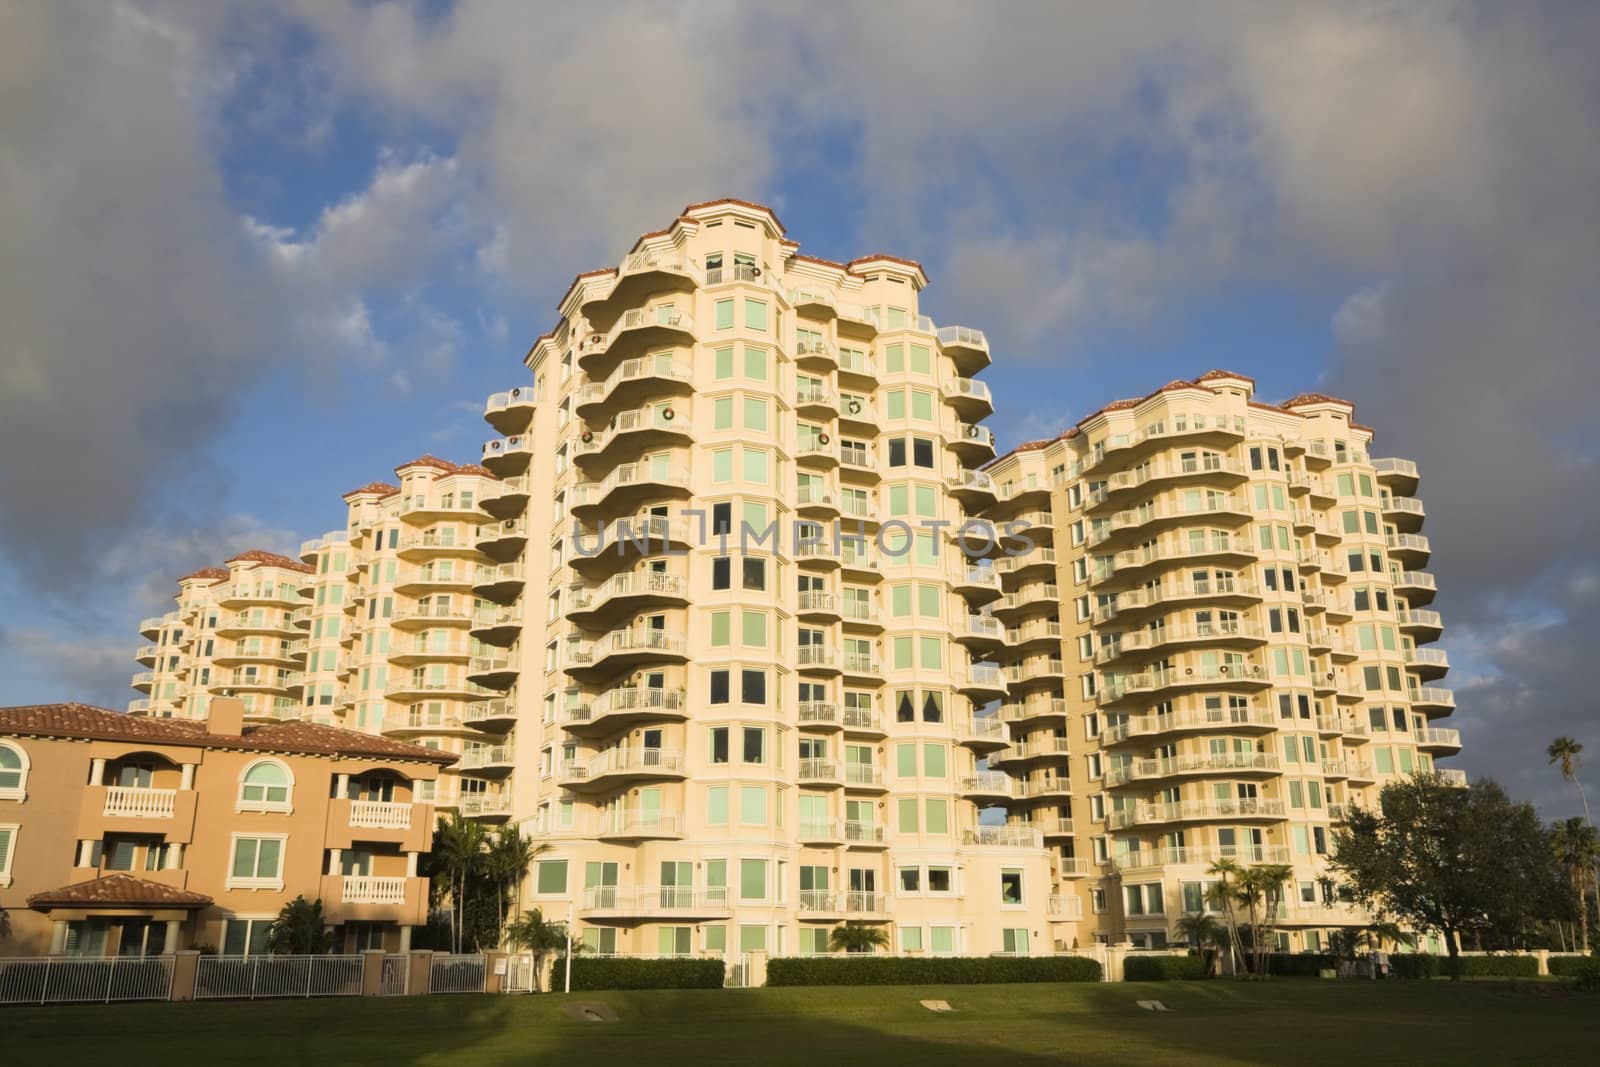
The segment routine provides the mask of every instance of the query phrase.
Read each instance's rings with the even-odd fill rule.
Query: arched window
[[[291,810],[292,791],[294,783],[292,774],[286,765],[278,761],[264,759],[251,764],[242,775],[239,798],[239,810],[286,812]]]
[[[0,800],[23,800],[30,764],[25,751],[13,743],[0,741]]]

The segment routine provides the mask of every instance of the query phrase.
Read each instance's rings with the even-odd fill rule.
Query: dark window
[[[732,524],[731,502],[723,502],[712,505],[712,534],[731,534]]]
[[[918,437],[913,439],[913,461],[915,466],[931,470],[934,466],[934,452],[932,439]]]
[[[896,721],[901,722],[915,722],[915,711],[913,695],[910,691],[904,691],[898,694],[896,706]]]
[[[710,730],[711,744],[711,763],[716,764],[725,764],[729,762],[729,731],[727,727],[715,727]]]
[[[889,449],[889,466],[894,467],[904,467],[906,463],[906,443],[904,438],[893,438],[888,441]]]
[[[1250,466],[1252,470],[1258,471],[1263,469],[1262,451],[1260,447],[1250,447],[1249,452]]]
[[[939,694],[935,692],[925,693],[923,708],[923,720],[927,722],[940,723],[943,719],[942,701]]]
[[[743,588],[750,590],[766,590],[766,560],[759,558],[744,558],[742,562],[743,578]]]
[[[759,670],[743,670],[742,675],[742,703],[753,705],[764,705],[766,701],[766,676],[764,672]]]
[[[730,558],[726,556],[719,556],[712,559],[712,585],[714,590],[728,590],[731,585],[731,565]]]
[[[710,673],[710,704],[728,704],[730,697],[730,683],[729,670],[715,670]]]
[[[757,764],[764,763],[764,751],[765,731],[760,728],[745,727],[743,731],[743,762]]]

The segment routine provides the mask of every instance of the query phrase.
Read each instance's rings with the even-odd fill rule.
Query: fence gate
[[[486,957],[481,954],[435,954],[431,960],[429,993],[464,993],[483,992],[486,984]]]
[[[405,996],[409,990],[410,958],[407,954],[385,954],[382,963],[380,996]]]
[[[535,973],[533,958],[531,954],[507,956],[507,970],[502,986],[502,991],[508,993],[529,993],[533,991],[533,981]]]
[[[746,988],[750,987],[751,961],[748,952],[731,957],[728,962],[727,973],[725,979],[725,988]]]
[[[34,1004],[164,1000],[170,997],[173,968],[173,956],[82,958],[70,957],[23,957],[0,960],[0,1004]]]

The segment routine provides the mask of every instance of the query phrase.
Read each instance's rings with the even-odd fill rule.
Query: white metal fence
[[[405,954],[387,954],[383,957],[380,984],[380,996],[402,996],[407,994],[409,989],[410,957]]]
[[[78,958],[74,957],[25,957],[0,959],[0,1004],[34,1004],[166,1000],[170,995],[173,970],[173,956]]]
[[[359,996],[362,990],[363,958],[359,955],[304,955],[300,956],[203,956],[198,960],[194,999],[245,999],[344,996]]]
[[[480,954],[437,954],[432,957],[429,980],[429,993],[472,993],[485,991],[486,957]]]

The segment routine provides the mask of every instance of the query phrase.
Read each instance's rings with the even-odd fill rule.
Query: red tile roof
[[[770,217],[781,235],[786,229],[771,208],[755,202],[732,198],[723,198],[715,200],[691,204],[687,205],[680,214],[687,217],[693,211],[725,205],[736,205],[763,212]]]
[[[27,898],[28,907],[39,909],[87,905],[195,909],[212,905],[213,897],[121,873],[112,873],[103,876],[34,894]]]
[[[197,579],[206,579],[210,582],[227,580],[230,576],[229,570],[221,567],[205,567],[180,577],[177,581],[182,582]]]
[[[818,257],[796,253],[790,257],[792,259],[816,264],[843,271],[848,271],[849,268],[847,264]]]
[[[1254,386],[1256,380],[1249,376],[1221,369],[1213,369],[1195,378],[1195,382],[1203,382],[1220,379],[1235,379],[1247,382]]]
[[[1319,404],[1333,404],[1343,406],[1353,411],[1355,406],[1349,401],[1320,393],[1303,393],[1284,401],[1282,407],[1289,408]]]
[[[252,562],[308,574],[316,572],[314,567],[297,560],[278,554],[257,549],[243,552],[224,561],[229,564],[236,562]]]
[[[400,490],[397,486],[383,482],[371,482],[344,494],[343,499],[347,500],[351,497],[360,495],[375,494],[382,496],[392,495]]]
[[[480,465],[472,464],[457,464],[429,454],[424,455],[395,467],[396,473],[415,467],[425,467],[438,470],[446,474],[480,474],[492,476],[488,470]]]
[[[0,734],[96,740],[148,742],[153,744],[232,750],[267,751],[312,756],[389,758],[446,765],[455,761],[455,755],[370,734],[304,722],[289,722],[244,726],[242,734],[213,734],[202,721],[137,717],[81,703],[50,704],[0,707]]]

